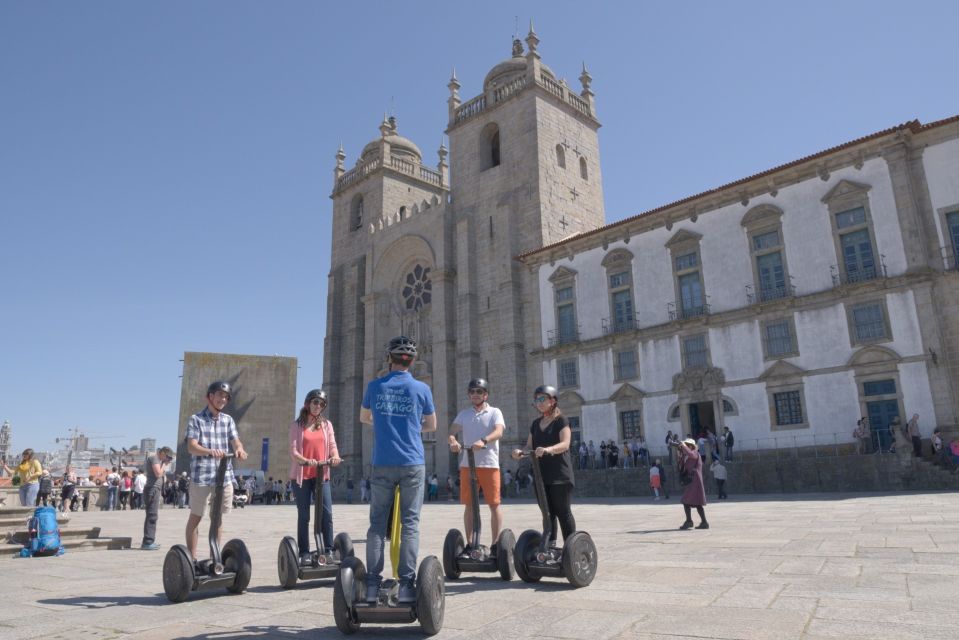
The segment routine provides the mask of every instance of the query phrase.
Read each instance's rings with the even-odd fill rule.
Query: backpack
[[[39,493],[48,494],[52,492],[53,484],[53,479],[49,476],[42,476],[39,482]]]
[[[115,487],[119,486],[120,482],[119,476],[115,474],[111,474],[108,478],[108,482],[109,486]]]
[[[61,545],[61,540],[56,517],[56,509],[52,507],[37,507],[29,522],[30,542],[21,552],[21,555],[27,557],[62,555],[64,551]]]

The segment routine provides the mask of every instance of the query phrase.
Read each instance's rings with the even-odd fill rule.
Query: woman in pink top
[[[332,557],[333,532],[331,491],[329,482],[330,470],[328,466],[318,467],[318,463],[327,460],[335,467],[343,461],[339,458],[332,423],[323,416],[328,400],[326,392],[315,388],[308,393],[297,419],[290,427],[289,446],[291,465],[289,476],[293,483],[298,514],[297,527],[297,543],[302,558],[310,556],[310,545],[309,526],[312,497],[315,493],[317,480],[322,482],[322,496],[324,508],[321,525],[324,547],[323,551],[328,557]]]

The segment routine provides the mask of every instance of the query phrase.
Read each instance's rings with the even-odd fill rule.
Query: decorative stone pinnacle
[[[456,78],[455,67],[452,70],[451,76],[448,85],[447,85],[452,95],[456,96],[461,85]]]
[[[530,29],[526,39],[527,46],[530,54],[535,54],[540,41],[533,29],[532,18],[530,21]]]
[[[388,117],[386,113],[384,113],[384,117],[379,129],[381,133],[381,137],[385,138],[389,134],[391,130],[389,120],[388,122]]]
[[[584,94],[590,91],[590,87],[592,78],[587,69],[585,62],[583,61],[582,72],[579,78],[581,82]]]

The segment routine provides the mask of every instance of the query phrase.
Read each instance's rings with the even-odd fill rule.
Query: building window
[[[951,258],[947,265],[946,269],[955,269],[959,268],[959,211],[950,211],[943,214],[946,228],[947,247],[946,245],[947,258]]]
[[[686,230],[679,230],[665,245],[670,251],[675,280],[676,294],[676,302],[669,304],[671,320],[703,316],[709,313],[703,286],[699,248],[701,236]]]
[[[891,334],[884,300],[853,305],[848,309],[848,315],[852,340],[853,345],[879,342],[891,339]]]
[[[620,412],[620,440],[627,440],[642,437],[641,410],[635,409]]]
[[[734,416],[738,415],[738,409],[733,401],[726,397],[722,397],[723,414],[727,416]]]
[[[632,291],[632,264],[633,254],[622,248],[611,251],[603,260],[601,264],[605,267],[609,292],[610,318],[603,318],[603,329],[606,334],[630,330],[637,328],[637,316],[635,312]]]
[[[580,157],[579,161],[581,178],[584,180],[588,180],[588,172],[587,163],[585,157]]]
[[[667,417],[667,422],[675,422],[680,421],[681,417],[681,408],[678,403],[673,405],[669,411]]]
[[[705,333],[699,335],[686,337],[682,338],[684,368],[703,368],[708,366],[708,351],[706,337]]]
[[[494,123],[489,123],[482,131],[480,135],[480,145],[481,159],[480,166],[481,170],[489,169],[500,165],[501,149],[500,132],[498,126]]]
[[[792,317],[763,323],[763,334],[765,358],[770,359],[798,355],[793,321]]]
[[[787,426],[804,424],[802,401],[800,390],[792,390],[773,394],[775,409],[775,418],[777,426]]]
[[[885,379],[883,380],[868,381],[863,383],[863,396],[896,395],[897,391],[895,380],[891,379]]]
[[[579,337],[575,299],[575,278],[576,272],[565,267],[560,267],[550,276],[549,280],[553,285],[554,302],[556,318],[556,327],[548,332],[548,347],[579,341]]]
[[[350,222],[350,231],[354,231],[358,230],[363,226],[364,204],[363,195],[357,194],[353,199],[351,203]]]
[[[637,352],[633,349],[622,351],[614,352],[614,377],[615,381],[630,380],[638,378]]]
[[[782,210],[770,204],[761,204],[750,210],[740,223],[746,228],[753,263],[754,275],[753,289],[756,293],[749,302],[763,302],[779,299],[793,295],[793,289],[790,285],[784,250],[781,222]]]
[[[558,383],[560,388],[574,387],[578,386],[578,368],[576,359],[560,360],[557,365],[558,369]]]
[[[871,280],[883,275],[881,263],[875,249],[875,240],[872,229],[868,195],[869,186],[855,183],[847,180],[841,180],[822,200],[828,207],[832,223],[839,262],[833,275],[837,284],[855,283]]]
[[[565,150],[561,144],[557,144],[555,149],[556,151],[557,165],[561,168],[566,168],[565,154]]]
[[[399,218],[400,220],[404,220],[407,216],[406,215],[407,210],[406,206],[401,206],[399,210]]]

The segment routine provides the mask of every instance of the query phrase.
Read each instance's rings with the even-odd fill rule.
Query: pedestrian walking
[[[668,487],[668,479],[666,473],[665,468],[660,459],[656,459],[654,466],[658,469],[659,473],[660,481],[660,486],[666,500],[670,498]]]
[[[668,461],[669,465],[673,465],[673,448],[675,444],[675,437],[672,431],[669,429],[665,438],[665,442],[667,450],[668,456]]]
[[[921,434],[919,428],[919,414],[914,414],[907,424],[907,432],[912,444],[914,456],[918,458],[922,458]]]
[[[121,477],[117,467],[112,467],[111,473],[106,476],[107,494],[107,503],[106,507],[108,511],[117,510],[119,506],[118,494],[121,481]]]
[[[717,498],[721,500],[726,498],[725,485],[727,477],[727,472],[726,468],[719,459],[715,459],[710,466],[710,469],[716,482],[717,488]]]
[[[134,471],[132,494],[133,499],[131,508],[136,509],[142,509],[144,506],[144,492],[147,481],[147,477],[145,473],[140,473]]]
[[[43,469],[41,473],[36,501],[34,506],[40,506],[42,502],[42,506],[48,506],[48,502],[51,501],[51,496],[53,489],[53,480],[48,469]]]
[[[659,469],[654,465],[649,468],[649,479],[650,487],[654,495],[654,500],[657,501],[661,500],[660,495],[661,479]]]
[[[156,529],[160,504],[162,483],[166,475],[166,470],[173,458],[173,450],[169,447],[161,447],[156,453],[147,456],[145,466],[145,473],[140,475],[145,479],[141,495],[144,501],[145,515],[141,550],[156,550],[161,547],[156,541]]]
[[[685,486],[682,499],[686,519],[679,529],[684,530],[691,529],[694,525],[691,515],[691,511],[694,506],[701,520],[696,529],[708,529],[709,525],[706,519],[704,508],[706,504],[706,498],[703,480],[703,459],[699,453],[696,441],[687,437],[677,448],[681,471],[681,483]]]
[[[723,440],[725,451],[725,461],[727,462],[732,461],[732,457],[734,442],[733,432],[728,427],[724,427]]]

